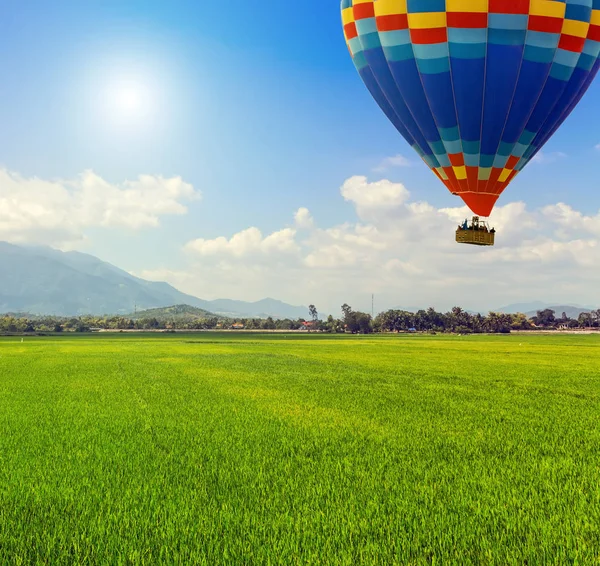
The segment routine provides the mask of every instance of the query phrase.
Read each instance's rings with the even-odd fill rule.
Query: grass
[[[600,336],[472,336],[338,337],[214,333],[187,335],[114,335],[0,339],[0,564],[503,564],[600,564]]]

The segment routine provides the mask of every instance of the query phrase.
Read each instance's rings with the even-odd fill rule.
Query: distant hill
[[[144,310],[129,314],[127,317],[136,320],[147,318],[155,318],[160,321],[167,320],[207,319],[217,317],[217,315],[206,310],[188,305],[174,305],[174,306]]]
[[[201,307],[199,299],[180,292],[166,283],[157,283],[145,281],[93,256],[77,252],[63,252],[45,247],[18,246],[0,242],[0,312],[13,311],[37,314],[76,315],[87,314],[123,314],[133,311],[135,305],[143,309],[185,303]]]
[[[531,301],[533,302],[519,303],[511,304],[497,309],[493,309],[494,312],[497,312],[509,314],[524,313],[531,312],[544,309],[549,307],[551,303],[547,303],[540,301]]]
[[[561,317],[563,312],[566,313],[567,317],[573,319],[577,319],[581,313],[588,313],[592,310],[596,310],[597,309],[575,307],[568,305],[559,305],[555,306],[544,307],[554,311],[557,318]],[[535,309],[537,310],[525,312],[526,316],[531,317],[536,316],[538,311],[544,309]]]
[[[42,246],[21,246],[0,242],[0,312],[15,312],[42,315],[72,316],[88,314],[102,315],[107,314],[127,315],[134,311],[168,307],[174,305],[186,305],[225,316],[265,318],[269,316],[276,318],[295,318],[308,316],[308,308],[294,306],[272,299],[266,299],[256,302],[248,302],[223,299],[207,301],[181,292],[167,283],[145,281],[91,255],[78,252],[65,252]]]
[[[554,305],[550,303],[546,303],[539,301],[524,303],[519,303],[506,306],[496,310],[496,312],[501,312],[509,314],[522,313],[529,317],[536,316],[538,311],[546,309],[550,309],[555,311],[557,317],[560,317],[564,311],[569,318],[577,319],[581,313],[586,313],[599,307],[587,307],[579,305]]]
[[[225,299],[220,299],[204,302],[206,308],[212,311],[225,316],[235,317],[266,318],[270,316],[274,318],[288,318],[294,320],[300,318],[308,318],[309,314],[307,307],[290,305],[274,299],[268,298],[255,302],[248,302]]]

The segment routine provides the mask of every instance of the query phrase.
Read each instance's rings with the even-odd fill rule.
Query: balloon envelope
[[[371,94],[395,127],[453,194],[459,195],[475,214],[488,216],[503,190],[535,155],[572,111],[589,87],[600,67],[600,0],[342,0],[342,19],[346,41],[356,67]]]

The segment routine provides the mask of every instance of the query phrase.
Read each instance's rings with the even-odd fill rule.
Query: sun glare
[[[151,85],[140,80],[130,81],[108,81],[103,97],[105,118],[111,121],[123,124],[130,124],[147,119],[152,119],[152,115],[156,112]]]
[[[128,115],[136,114],[142,108],[142,95],[140,87],[126,87],[116,93],[115,100],[115,107],[119,110]]]
[[[153,69],[115,64],[96,68],[88,83],[88,92],[86,96],[86,103],[90,117],[97,123],[100,128],[129,135],[142,134],[154,128],[164,109],[164,94],[161,87],[162,81],[159,81]]]
[[[153,51],[152,47],[134,42],[118,42],[111,46],[99,46],[90,50],[81,63],[84,69],[79,78],[80,89],[74,102],[81,110],[79,123],[93,131],[95,139],[107,139],[112,144],[126,140],[138,144],[145,140],[155,139],[171,125],[175,116],[183,106],[181,96],[179,65],[176,59]]]

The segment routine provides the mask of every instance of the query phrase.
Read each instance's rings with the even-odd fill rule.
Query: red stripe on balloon
[[[485,192],[487,188],[488,185],[488,181],[486,180],[478,180],[477,185],[477,192]]]
[[[488,183],[488,186],[492,186],[496,184],[498,182],[501,175],[503,171],[503,168],[497,168],[493,167],[490,176]]]
[[[464,156],[461,152],[456,154],[448,154],[449,159],[453,167],[458,167],[463,166],[465,165]]]
[[[587,39],[564,34],[561,37],[558,47],[565,50],[578,53],[582,52],[585,45],[586,40]]]
[[[382,32],[408,29],[408,18],[407,14],[396,14],[394,15],[378,16],[376,19],[376,23],[378,31]]]
[[[469,191],[476,191],[478,186],[478,177],[479,167],[474,167],[468,166],[466,168],[468,184]]]
[[[518,163],[520,159],[519,157],[512,155],[511,155],[508,160],[505,167],[509,169],[513,170]]]
[[[448,41],[447,28],[422,29],[411,29],[411,39],[413,44],[433,44],[444,43]]]
[[[365,19],[375,17],[375,12],[373,2],[357,4],[354,5],[354,16],[355,20]]]
[[[588,39],[600,42],[600,26],[596,25],[591,25],[590,28],[588,35]]]
[[[529,14],[530,10],[530,0],[489,0],[489,13],[510,14]]]
[[[533,31],[551,33],[561,33],[563,26],[563,21],[562,19],[543,16],[539,16],[531,15],[529,18],[528,30]]]
[[[458,180],[459,190],[459,192],[468,192],[469,190],[469,184],[468,179],[460,179],[462,180]]]
[[[344,27],[345,34],[347,40],[350,40],[355,38],[358,37],[358,34],[356,26],[354,22],[347,24]]]
[[[506,189],[509,183],[508,179],[507,181],[501,182],[499,182],[494,186],[490,192],[494,194],[499,195]]]
[[[453,12],[447,12],[447,25],[451,28],[486,28],[488,24],[488,13],[475,13]]]
[[[444,167],[443,170],[446,174],[448,176],[448,180],[446,184],[450,190],[454,194],[459,192],[458,179],[457,181],[456,175],[452,167]]]

